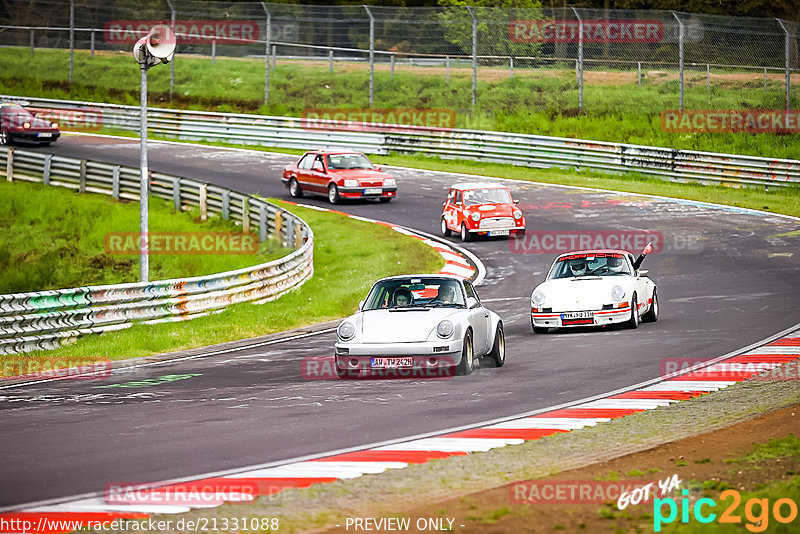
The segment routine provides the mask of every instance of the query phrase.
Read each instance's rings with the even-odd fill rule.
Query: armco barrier
[[[201,205],[201,212],[218,212],[223,218],[239,221],[245,231],[249,228],[258,228],[261,242],[271,236],[294,251],[281,259],[234,271],[182,279],[0,295],[0,355],[56,348],[64,342],[86,334],[124,329],[139,321],[149,324],[190,319],[223,309],[230,304],[249,301],[260,303],[275,299],[284,293],[303,284],[313,273],[313,232],[306,223],[291,213],[261,199],[202,182],[159,173],[151,173],[151,195],[172,200],[176,209]],[[9,180],[31,181],[112,195],[116,198],[139,199],[139,170],[131,168],[7,148],[0,151],[0,171]]]
[[[487,131],[333,122],[321,120],[149,108],[148,122],[151,133],[186,140],[202,140],[299,149],[321,146],[354,149],[373,154],[402,153],[423,153],[441,157],[510,163],[541,168],[554,167],[584,169],[615,173],[634,171],[668,180],[733,185],[800,185],[800,161],[693,151],[586,140]],[[65,123],[65,129],[88,127],[99,132],[104,128],[139,131],[139,108],[119,105],[7,96],[0,96],[1,100],[22,102],[32,108],[59,110],[71,119]]]

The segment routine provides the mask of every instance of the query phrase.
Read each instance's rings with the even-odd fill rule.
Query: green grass
[[[773,157],[797,158],[798,134],[692,134],[663,132],[660,123],[660,112],[678,108],[677,81],[647,80],[640,88],[631,77],[613,83],[585,82],[583,114],[577,111],[577,86],[572,69],[557,71],[523,68],[521,63],[511,79],[500,69],[480,68],[476,108],[472,108],[471,68],[453,69],[449,84],[442,69],[398,67],[393,80],[384,66],[376,68],[374,108],[453,109],[458,127],[506,131]],[[337,65],[332,75],[328,73],[327,62],[281,64],[271,73],[270,105],[263,105],[264,62],[260,59],[218,58],[215,66],[206,58],[183,56],[176,58],[175,94],[169,96],[169,68],[160,67],[149,70],[148,86],[151,105],[179,108],[299,116],[307,109],[334,108],[369,108],[367,65]],[[139,70],[128,52],[99,53],[92,59],[87,51],[75,51],[74,84],[67,84],[68,51],[38,49],[32,57],[28,48],[0,48],[0,92],[7,94],[138,105]],[[706,91],[704,83],[689,84],[685,92],[685,109],[784,109],[783,81],[774,80],[764,92],[761,81],[720,81]]]
[[[784,438],[770,440],[766,443],[761,443],[756,445],[753,452],[742,458],[726,459],[725,463],[735,463],[739,464],[746,463],[754,463],[762,460],[780,458],[800,456],[800,439],[793,434]]]
[[[106,358],[117,360],[253,337],[335,319],[353,313],[373,282],[381,277],[404,273],[423,272],[438,272],[445,262],[434,249],[414,239],[383,226],[351,219],[343,216],[294,206],[273,200],[309,223],[315,233],[314,276],[298,289],[290,292],[275,301],[260,305],[246,303],[230,306],[220,313],[177,324],[139,325],[114,333],[83,337],[74,344],[55,351],[25,354],[25,358],[50,360],[77,357],[84,361]]]
[[[3,180],[0,184],[0,270],[0,294],[139,281],[139,254],[115,254],[106,249],[106,235],[118,232],[139,233],[139,204],[114,200],[108,196],[96,194],[82,194],[66,189],[19,181],[10,183]],[[289,249],[279,248],[274,240],[268,240],[253,254],[182,254],[176,255],[150,254],[150,280],[158,280],[195,276],[244,268],[284,256],[289,253]],[[169,201],[151,197],[149,215],[150,232],[240,232],[235,223],[211,216],[206,222],[200,222],[198,210],[176,213]],[[250,238],[257,242],[257,237],[251,233]]]

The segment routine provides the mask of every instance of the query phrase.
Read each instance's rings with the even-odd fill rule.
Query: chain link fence
[[[274,69],[295,69],[313,84],[323,78],[357,77],[360,83],[352,94],[331,96],[324,102],[331,107],[445,107],[491,117],[528,111],[568,117],[583,113],[616,114],[623,110],[653,115],[669,109],[736,108],[767,109],[796,109],[800,64],[798,22],[775,19],[740,18],[661,11],[566,8],[540,8],[339,6],[169,0],[125,0],[113,3],[43,0],[5,0],[0,6],[0,47],[29,47],[33,56],[41,49],[70,49],[69,84],[80,77],[79,67],[73,66],[75,49],[91,54],[127,51],[156,22],[174,25],[179,42],[170,75],[170,91],[196,74],[183,58],[198,55],[215,64],[219,57],[263,60],[263,102],[274,103],[281,82],[288,80]],[[476,119],[464,127],[492,127]]]

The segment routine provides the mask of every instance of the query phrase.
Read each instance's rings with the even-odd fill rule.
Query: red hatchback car
[[[36,144],[48,145],[61,135],[57,123],[36,117],[19,104],[0,104],[0,146],[14,141]]]
[[[523,235],[526,223],[522,212],[516,205],[507,187],[498,184],[480,183],[461,183],[452,186],[443,207],[441,218],[441,231],[444,236],[449,236],[452,231],[460,232],[462,241],[469,241],[474,235],[497,236]]]
[[[331,203],[336,204],[342,199],[378,199],[382,202],[389,202],[395,197],[397,189],[396,180],[376,166],[362,153],[346,151],[311,151],[306,153],[295,163],[284,168],[282,182],[287,186],[292,197],[298,198],[307,193],[326,195]]]

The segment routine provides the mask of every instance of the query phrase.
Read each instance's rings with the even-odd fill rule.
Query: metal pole
[[[768,90],[767,89],[767,69],[765,66],[764,71],[764,91]]]
[[[269,97],[269,88],[270,84],[269,80],[270,72],[270,67],[269,62],[270,58],[271,36],[271,15],[265,3],[261,2],[262,7],[266,14],[266,38],[265,61],[265,84],[264,103],[268,105]]]
[[[275,70],[276,65],[277,51],[277,47],[276,45],[272,45],[272,70]]]
[[[332,74],[333,72],[334,53],[333,49],[329,50],[329,74]]]
[[[395,54],[393,53],[390,57],[390,62],[391,66],[390,71],[390,79],[393,80],[395,68]]]
[[[642,84],[641,69],[641,62],[638,62],[638,85],[640,88]]]
[[[684,106],[684,25],[678,16],[674,12],[672,13],[679,25],[679,110],[683,112]]]
[[[579,112],[582,112],[583,100],[583,22],[576,8],[572,7],[574,13],[579,22],[578,58],[578,81],[579,103]]]
[[[175,72],[175,57],[170,63],[170,85],[169,87],[170,101],[172,98],[174,90]],[[166,0],[167,3],[171,12],[171,22],[170,26],[173,33],[173,35],[175,31],[176,13],[171,0]]]
[[[93,29],[90,34],[91,57],[94,58],[95,54],[95,33]]]
[[[450,84],[449,83],[450,79],[450,58],[448,55],[446,58],[446,83]]]
[[[140,168],[141,172],[140,179],[140,282],[147,282],[149,275],[149,258],[148,211],[149,177],[147,151],[147,66],[145,62],[140,65],[141,75],[140,106]]]
[[[477,90],[477,19],[470,6],[465,6],[472,18],[472,60],[473,72],[472,95],[472,107],[474,108],[476,104]]]
[[[786,111],[789,112],[790,108],[790,86],[791,82],[790,73],[790,34],[781,19],[776,19],[783,30],[785,34],[785,88],[786,94],[785,98],[786,102]]]
[[[707,79],[706,88],[708,92],[710,89],[710,66],[711,65],[707,64]]]
[[[369,43],[370,47],[369,52],[369,61],[370,65],[369,80],[369,106],[372,107],[374,98],[374,18],[371,11],[367,5],[363,5],[369,17],[370,24]]]
[[[35,39],[34,34],[35,33],[33,29],[31,29],[30,36],[30,49],[31,55],[34,55],[34,43]]]
[[[514,63],[513,56],[510,56],[509,59],[509,66],[510,70],[509,77],[512,78],[513,78],[514,74]]]
[[[69,34],[70,48],[69,71],[69,85],[71,85],[73,80],[74,51],[74,0],[70,0],[70,27]]]
[[[216,39],[212,40],[212,48],[211,52],[212,60],[212,65],[215,64],[216,50]]]

